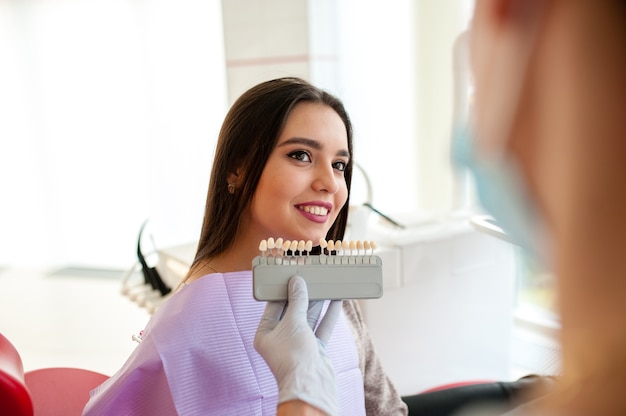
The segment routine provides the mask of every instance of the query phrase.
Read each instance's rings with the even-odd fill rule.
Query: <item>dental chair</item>
[[[21,358],[16,348],[7,338],[0,334],[0,413],[4,416],[80,416],[89,398],[89,391],[104,382],[109,376],[89,370],[77,368],[61,367],[45,368],[24,372]]]
[[[500,414],[510,411],[517,407],[538,399],[546,395],[553,389],[557,379],[552,376],[543,376],[531,374],[512,381],[482,380],[461,381],[437,386],[426,390],[414,395],[401,397],[407,405],[409,410],[409,416],[415,415],[420,416],[453,416],[465,411],[470,411],[474,414],[481,414],[482,412],[476,413],[477,409],[487,409],[496,411]]]
[[[33,405],[30,397],[30,393],[25,384],[22,360],[14,346],[0,333],[0,407],[5,414],[12,416],[33,415]]]

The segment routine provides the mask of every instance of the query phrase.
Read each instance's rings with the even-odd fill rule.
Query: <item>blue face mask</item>
[[[452,152],[453,162],[459,167],[467,169],[473,178],[475,187],[480,204],[497,222],[510,238],[515,243],[536,259],[544,263],[549,256],[547,251],[548,245],[545,236],[545,229],[520,177],[517,167],[514,161],[503,158],[499,160],[478,160],[473,135],[468,126],[458,126],[455,130],[452,146]]]

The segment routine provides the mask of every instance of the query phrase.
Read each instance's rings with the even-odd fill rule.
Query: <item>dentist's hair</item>
[[[225,118],[219,136],[207,196],[203,224],[196,254],[192,268],[200,261],[217,255],[229,248],[237,233],[241,217],[253,197],[267,161],[277,142],[287,120],[296,105],[303,102],[323,104],[333,109],[340,117],[345,125],[349,152],[352,156],[352,139],[353,135],[351,122],[342,102],[336,97],[299,78],[280,78],[261,83],[248,90],[235,101]],[[348,193],[348,198],[326,236],[330,240],[339,240],[343,239],[347,221],[353,164],[351,156],[344,172]],[[238,174],[235,191],[227,181]]]

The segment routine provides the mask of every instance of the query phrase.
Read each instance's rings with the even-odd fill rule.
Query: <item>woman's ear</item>
[[[227,180],[229,188],[232,186],[235,189],[239,187],[241,185],[242,175],[240,175],[240,169],[238,169],[234,172],[232,172],[228,175]]]

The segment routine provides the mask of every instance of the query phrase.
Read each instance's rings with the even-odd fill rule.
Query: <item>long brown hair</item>
[[[192,268],[201,260],[213,257],[223,252],[232,244],[237,232],[241,216],[254,195],[263,170],[291,112],[298,103],[307,102],[324,104],[332,108],[340,117],[345,125],[349,151],[352,156],[352,125],[342,102],[335,96],[299,78],[288,77],[267,81],[254,86],[238,98],[227,114],[220,130],[207,196],[203,224],[196,254]],[[348,198],[326,236],[327,240],[343,240],[347,221],[353,162],[350,158],[344,172],[348,193]],[[238,173],[237,190],[234,194],[228,192],[228,177]]]

